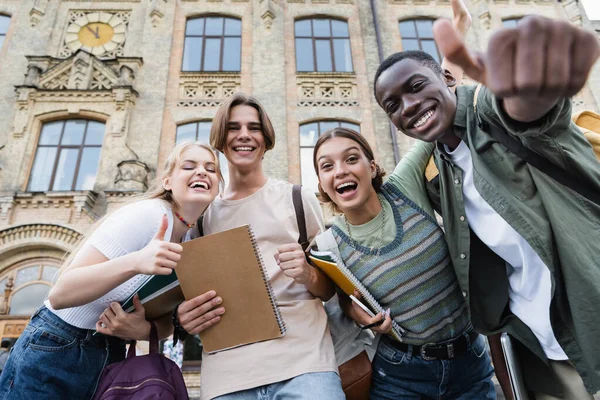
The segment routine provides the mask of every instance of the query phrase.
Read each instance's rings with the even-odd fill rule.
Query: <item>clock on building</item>
[[[80,49],[97,56],[112,52],[125,42],[126,25],[124,21],[115,14],[104,12],[92,12],[84,15],[78,18],[68,26],[65,38],[65,44],[72,53]]]

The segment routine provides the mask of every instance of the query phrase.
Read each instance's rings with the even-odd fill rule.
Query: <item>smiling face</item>
[[[203,147],[197,146],[190,146],[183,151],[174,167],[172,174],[164,179],[163,186],[166,190],[170,190],[175,201],[179,204],[180,208],[186,208],[190,205],[204,208],[216,197],[219,191],[219,176],[213,153]]]
[[[253,107],[246,105],[239,105],[232,108],[229,117],[227,136],[223,150],[224,155],[234,168],[247,169],[251,169],[260,166],[266,149],[265,139],[263,133],[263,129],[260,120],[258,111]]]
[[[366,156],[357,142],[345,137],[333,137],[326,141],[319,147],[315,156],[319,182],[323,190],[336,205],[338,209],[347,215],[350,220],[351,213],[360,213],[361,208],[369,201],[373,199],[378,202],[372,181],[376,172],[376,164]]]
[[[382,73],[377,80],[375,89],[376,99],[397,129],[408,136],[428,142],[439,140],[443,142],[444,136],[451,133],[456,109],[456,96],[448,89],[456,84],[454,77],[447,70],[442,77],[428,67],[413,59],[406,58],[397,62]]]

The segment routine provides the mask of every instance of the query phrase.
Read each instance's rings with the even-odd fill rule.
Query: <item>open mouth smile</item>
[[[200,189],[208,191],[211,187],[210,183],[205,181],[194,181],[187,186],[191,188],[192,189]]]
[[[420,130],[425,127],[429,125],[428,123],[433,119],[431,118],[435,115],[436,109],[434,108],[430,108],[424,111],[420,114],[410,120],[408,124],[409,129]]]

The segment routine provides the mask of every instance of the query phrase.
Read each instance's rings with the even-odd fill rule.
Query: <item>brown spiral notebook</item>
[[[194,239],[184,243],[182,257],[175,269],[185,298],[189,300],[210,290],[214,290],[223,300],[222,306],[226,309],[221,321],[199,334],[205,351],[212,353],[252,343],[279,338],[285,335],[286,328],[278,307],[253,233],[249,225],[245,225],[240,227]]]

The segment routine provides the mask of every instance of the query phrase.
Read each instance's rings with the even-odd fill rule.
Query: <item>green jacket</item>
[[[479,129],[475,113],[486,122],[499,126],[533,150],[600,189],[600,164],[582,133],[571,121],[571,101],[566,99],[560,102],[544,117],[534,123],[526,124],[511,120],[501,108],[499,100],[484,87],[478,95],[477,110],[473,107],[475,87],[459,87],[457,91],[457,109],[454,121],[455,133],[469,146],[474,166],[474,183],[479,193],[533,248],[551,271],[552,285],[551,321],[556,338],[582,377],[588,390],[593,394],[600,389],[600,207],[558,183],[544,173],[529,165],[497,143],[485,132]],[[520,342],[518,346],[526,384],[530,390],[556,394],[560,392],[539,342],[528,327],[509,311],[508,280],[504,261],[483,244],[470,230],[466,219],[462,191],[462,170],[452,162],[439,142],[434,155],[439,173],[441,207],[447,239],[453,263],[464,295],[469,303],[473,325],[484,334],[507,332]]]

